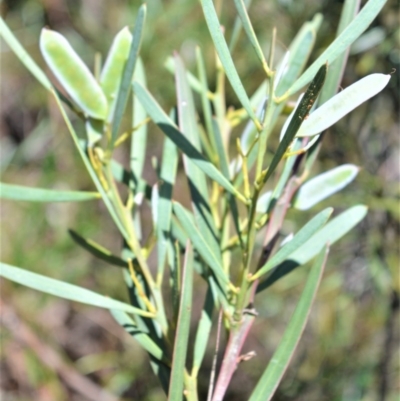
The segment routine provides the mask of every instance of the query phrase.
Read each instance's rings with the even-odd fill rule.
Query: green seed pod
[[[84,113],[93,118],[102,120],[106,119],[108,110],[107,100],[101,88],[90,71],[73,49],[67,40],[60,34],[45,28],[41,31],[40,48],[43,56],[50,69],[76,104],[82,109]]]
[[[129,55],[130,48],[132,40],[132,36],[127,26],[116,35],[113,42],[101,73],[100,82],[102,88],[107,98],[109,106],[108,121],[111,121],[113,115],[118,92],[124,67]]]

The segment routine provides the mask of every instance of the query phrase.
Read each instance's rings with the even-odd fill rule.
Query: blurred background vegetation
[[[400,190],[399,103],[400,35],[398,1],[388,2],[365,38],[353,46],[343,81],[343,88],[372,72],[393,73],[391,81],[385,90],[334,126],[325,137],[319,160],[313,171],[315,175],[342,163],[353,163],[361,167],[358,177],[348,188],[317,206],[309,213],[289,212],[286,229],[292,230],[329,204],[338,212],[359,202],[369,206],[368,216],[359,226],[333,247],[319,292],[305,333],[288,371],[274,399],[280,401],[299,400],[342,401],[397,400],[400,391],[399,316],[399,204]],[[2,308],[0,398],[5,401],[46,400],[165,400],[164,396],[150,368],[146,354],[113,320],[108,312],[47,296],[2,280],[0,304]],[[120,299],[127,299],[120,271],[93,258],[73,243],[66,230],[72,228],[119,253],[121,241],[102,203],[42,204],[3,201],[1,205],[1,261],[83,286]],[[2,182],[50,188],[92,190],[93,186],[54,103],[3,42],[1,48],[1,100],[0,141]],[[124,26],[133,23],[140,1],[70,0],[9,0],[0,2],[3,18],[36,61],[45,68],[38,46],[41,27],[47,26],[64,34],[89,66],[93,66],[95,52],[106,55],[114,35]],[[198,2],[193,0],[153,0],[148,3],[148,15],[142,51],[149,89],[167,110],[176,103],[173,77],[162,65],[175,50],[181,53],[189,69],[195,72],[194,49],[198,43],[206,54],[210,84],[213,88],[214,56],[211,41]],[[243,352],[255,350],[258,356],[241,365],[232,383],[228,400],[245,400],[280,339],[303,285],[305,272],[299,269],[258,297],[256,306],[260,314]],[[342,1],[293,0],[253,1],[249,15],[267,53],[273,25],[278,28],[277,60],[281,57],[302,24],[319,11],[324,15],[312,60],[333,40],[340,15]],[[250,95],[263,80],[263,73],[246,39],[241,37],[233,57]],[[145,177],[154,184],[151,157],[160,155],[162,134],[150,124],[150,137]],[[222,19],[229,36],[235,17],[232,2],[224,1]],[[200,384],[206,392],[212,355],[211,350],[204,364],[205,373]],[[180,201],[187,202],[186,187],[182,186],[175,192]],[[228,87],[228,104],[237,107],[238,101]],[[127,160],[127,149],[121,149],[118,158],[123,162]]]

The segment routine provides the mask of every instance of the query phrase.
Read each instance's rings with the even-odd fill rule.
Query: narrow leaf
[[[163,361],[165,359],[163,351],[151,338],[148,334],[139,329],[136,323],[124,312],[120,310],[112,309],[110,312],[116,321],[139,343],[142,348],[159,361]]]
[[[242,23],[243,27],[250,42],[255,51],[258,58],[265,69],[268,70],[267,62],[266,61],[260,45],[256,36],[252,25],[249,18],[247,11],[246,6],[243,0],[234,0],[237,11]]]
[[[280,160],[281,160],[295,136],[304,120],[305,120],[323,85],[327,69],[327,65],[325,64],[320,67],[317,73],[300,102],[296,109],[283,138],[279,145],[277,150],[271,162],[266,175],[265,174],[264,182],[266,182],[276,168]]]
[[[26,67],[34,76],[49,92],[52,88],[52,84],[42,70],[25,50],[18,41],[5,23],[2,17],[0,17],[0,34],[12,50]]]
[[[174,401],[183,400],[184,377],[189,336],[193,293],[193,252],[189,239],[186,246],[184,266],[183,268],[181,294],[179,312],[175,338],[170,382],[168,400]]]
[[[87,239],[83,237],[73,230],[68,230],[71,237],[75,242],[94,256],[112,265],[123,267],[128,267],[127,262],[113,254],[107,249],[103,247],[91,239]]]
[[[71,202],[92,200],[101,198],[101,195],[97,192],[69,191],[55,190],[35,188],[3,183],[0,183],[0,198],[5,199],[22,201],[45,202]]]
[[[130,162],[131,170],[136,179],[140,179],[142,176],[143,169],[146,158],[147,134],[147,124],[142,124],[148,115],[136,96],[133,96],[133,114],[132,129],[139,126],[132,135],[130,157]],[[134,79],[141,83],[145,88],[146,84],[146,79],[145,72],[142,60],[138,58],[134,74]]]
[[[178,161],[178,152],[174,143],[167,137],[164,140],[164,144],[160,177],[159,190],[158,213],[158,218],[156,230],[157,232],[158,268],[158,274],[162,276],[167,253],[168,245],[170,238],[172,211],[172,195],[177,171]]]
[[[211,269],[217,278],[223,289],[229,282],[228,278],[223,269],[221,262],[216,258],[214,254],[209,247],[203,236],[197,228],[189,212],[184,209],[178,202],[174,202],[173,207],[174,212],[180,223],[185,231],[187,235],[191,240],[193,244],[194,248],[208,265]]]
[[[220,185],[243,201],[247,202],[244,198],[222,174],[217,170],[213,164],[206,160],[192,144],[183,136],[174,123],[161,108],[148,91],[141,85],[137,82],[134,82],[134,87],[135,93],[151,118],[161,129],[175,144],[182,152],[190,158],[192,162],[196,164],[201,170]]]
[[[95,79],[93,75],[65,38],[60,34],[43,27],[41,34],[40,41],[40,48],[43,56],[50,69],[67,92],[77,105],[82,109],[85,114],[96,119],[104,120],[107,116],[108,108],[107,100],[100,86]]]
[[[311,179],[301,186],[298,192],[294,203],[294,207],[300,210],[306,210],[328,197],[339,191],[349,184],[355,178],[358,173],[359,169],[357,166],[350,164],[345,164],[328,171]]]
[[[312,236],[309,240],[293,253],[287,257],[285,262],[278,266],[270,276],[264,281],[260,283],[256,292],[260,292],[273,284],[278,280],[298,267],[303,265],[316,256],[327,243],[332,245],[346,234],[365,217],[367,211],[367,207],[362,205],[358,205],[348,209],[330,221],[320,230]]]
[[[209,202],[210,196],[208,190],[205,174],[184,154],[183,160],[189,187],[196,224],[216,258],[221,259],[219,243],[219,236],[214,221]],[[175,58],[176,72],[175,76],[178,101],[178,117],[180,130],[190,143],[198,150],[200,150],[201,144],[199,135],[195,110],[193,96],[186,78],[186,71],[182,61],[177,54]]]
[[[116,102],[114,116],[112,124],[112,142],[115,142],[121,122],[126,106],[129,95],[129,91],[131,87],[131,83],[137,59],[139,54],[146,14],[146,4],[142,4],[139,9],[132,34],[132,40],[128,58],[126,62],[120,83],[120,85]]]
[[[310,114],[307,120],[303,123],[296,136],[303,137],[317,135],[334,124],[344,116],[349,113],[361,104],[381,91],[388,83],[391,76],[382,74],[371,74],[355,83],[339,93],[329,100],[316,110]]]
[[[226,74],[238,98],[258,129],[262,128],[254,112],[249,99],[245,90],[235,67],[221,28],[212,0],[201,0],[201,3],[208,27],[217,52]]]
[[[271,400],[286,370],[295,351],[305,327],[317,290],[321,280],[328,253],[326,245],[319,255],[311,269],[305,286],[302,294],[294,312],[277,349],[273,355],[266,369],[262,375],[250,397],[249,401],[266,401]]]
[[[252,276],[252,281],[260,277],[280,264],[288,258],[292,253],[298,249],[305,243],[309,240],[310,236],[314,234],[327,222],[333,211],[333,208],[327,208],[315,216],[303,227],[296,234],[290,241],[286,244],[265,264],[261,267],[259,271]]]
[[[344,70],[348,59],[349,49],[348,47],[341,55],[336,58],[330,66],[331,67],[327,75],[326,81],[320,95],[318,103],[321,105],[334,96],[337,92],[343,76]],[[339,36],[343,31],[351,22],[357,14],[360,7],[360,0],[345,0],[342,9],[339,24],[337,29],[336,36]]]
[[[198,326],[194,346],[194,351],[192,372],[192,376],[196,377],[202,363],[207,347],[212,326],[212,314],[214,307],[214,301],[212,291],[210,285],[207,290],[206,296],[204,304]]]
[[[12,281],[45,293],[74,301],[99,307],[109,309],[115,309],[143,316],[154,317],[151,313],[134,307],[130,305],[93,292],[84,288],[77,286],[41,275],[13,266],[0,262],[0,276]]]
[[[317,71],[322,63],[326,63],[330,64],[354,42],[368,27],[378,14],[385,4],[387,0],[369,0],[360,12],[350,24],[346,28],[331,44],[313,63],[301,76],[288,91],[289,96],[295,93],[310,81]]]

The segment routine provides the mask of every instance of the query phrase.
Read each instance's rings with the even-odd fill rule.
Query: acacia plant
[[[391,76],[376,73],[363,78],[337,94],[349,47],[367,28],[385,4],[386,0],[371,0],[358,12],[359,1],[345,1],[335,41],[306,69],[322,18],[319,14],[303,25],[281,61],[274,58],[276,29],[273,33],[268,56],[264,55],[247,13],[248,2],[234,0],[238,17],[229,42],[225,37],[212,0],[200,0],[215,49],[215,92],[209,90],[201,48],[196,49],[197,71],[188,72],[178,53],[167,61],[167,69],[174,74],[177,94],[176,108],[169,112],[164,111],[146,87],[145,69],[139,56],[146,17],[146,5],[140,6],[132,31],[127,26],[117,34],[98,76],[90,71],[63,36],[44,27],[40,39],[40,48],[45,62],[63,89],[62,94],[26,52],[4,22],[0,19],[0,32],[4,40],[41,84],[52,94],[96,189],[92,192],[58,191],[1,183],[1,196],[6,199],[45,202],[95,200],[102,199],[123,240],[121,255],[115,255],[102,246],[74,231],[69,232],[77,244],[97,257],[121,269],[131,303],[115,300],[75,285],[40,275],[5,263],[1,263],[1,276],[34,289],[75,301],[109,309],[116,320],[149,354],[151,365],[170,400],[198,400],[197,384],[215,316],[219,316],[218,333],[227,337],[223,359],[218,370],[214,367],[209,383],[209,400],[222,400],[240,360],[247,358],[240,353],[257,314],[257,295],[295,269],[312,262],[301,296],[279,345],[249,397],[251,401],[271,399],[289,363],[303,330],[324,269],[329,248],[365,216],[366,206],[356,205],[329,220],[333,210],[329,207],[317,214],[293,235],[282,240],[281,229],[289,209],[306,210],[344,187],[356,177],[359,167],[346,163],[309,180],[310,172],[319,152],[326,129],[386,86]],[[242,30],[256,53],[265,77],[254,94],[249,98],[234,64],[234,43]],[[157,124],[164,149],[157,169],[158,181],[152,186],[142,176],[147,144],[147,129],[150,122]],[[188,354],[194,276],[200,276],[207,287],[201,317],[197,324],[192,356]],[[191,200],[190,211],[172,197],[179,159],[182,158]],[[148,238],[140,238],[140,215],[146,202],[152,208],[152,229]],[[279,116],[286,116],[277,146],[272,155],[267,149],[271,134],[275,132]],[[130,146],[130,165],[122,166],[112,157],[117,146]],[[235,109],[225,103],[225,88],[227,78],[242,107]],[[236,155],[228,152],[232,130],[244,121],[245,127],[235,144]],[[86,138],[78,137],[67,108],[85,123]],[[131,129],[122,133],[121,122],[125,114],[131,115]],[[156,266],[149,266],[148,258],[153,251],[157,256]],[[133,113],[126,107],[129,96],[133,96]],[[126,186],[128,195],[122,196],[117,182]],[[201,109],[196,111],[194,97],[200,100]],[[165,308],[166,299],[172,299],[172,308]]]

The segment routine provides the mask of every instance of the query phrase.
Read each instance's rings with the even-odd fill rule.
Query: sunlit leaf
[[[13,266],[0,262],[0,276],[12,281],[42,292],[66,299],[103,308],[120,310],[138,315],[151,317],[154,316],[150,313],[134,307],[130,305],[113,299],[96,293],[81,287],[77,286],[58,280],[54,279]]]
[[[296,135],[300,137],[312,136],[320,133],[334,124],[343,117],[361,104],[381,91],[388,83],[390,79],[390,75],[378,74],[371,74],[348,87],[323,104],[323,105],[310,114],[308,118],[302,125]]]
[[[21,201],[44,202],[71,202],[92,200],[101,198],[101,195],[97,192],[69,191],[45,189],[2,183],[0,183],[0,198]]]
[[[248,401],[269,401],[274,394],[286,370],[295,351],[305,327],[317,290],[321,280],[328,253],[328,249],[325,245],[312,267],[303,291],[299,301],[277,349],[274,353],[266,369],[263,373],[251,395]]]
[[[309,240],[310,236],[314,234],[326,223],[333,211],[333,208],[327,208],[318,214],[313,218],[296,233],[292,239],[288,242],[272,257],[268,261],[265,265],[261,267],[259,271],[252,276],[252,280],[256,279],[260,277],[280,264],[289,257],[292,253],[298,249],[305,243]]]
[[[179,312],[175,337],[171,373],[171,377],[168,396],[168,400],[174,401],[183,399],[184,378],[185,372],[186,358],[188,346],[193,294],[193,251],[189,240],[187,242],[185,253],[185,259],[183,269],[182,278],[181,295],[179,305]]]
[[[298,192],[294,203],[294,207],[300,210],[307,210],[319,202],[344,188],[346,186],[355,178],[358,173],[359,169],[357,166],[350,164],[345,164],[321,174],[309,180],[301,186]]]

